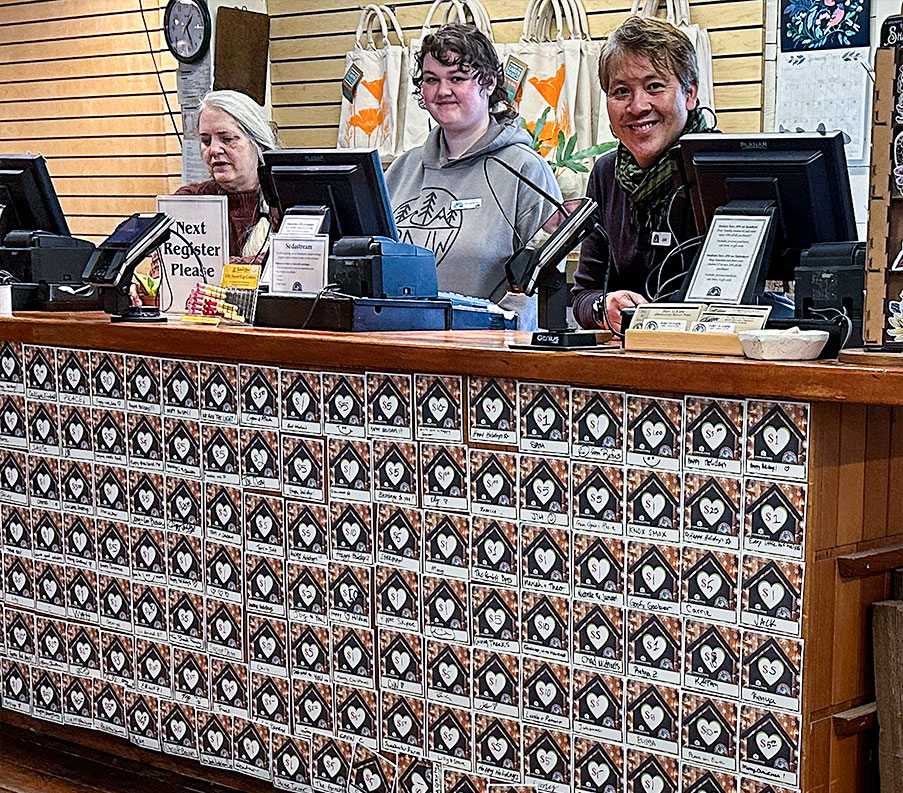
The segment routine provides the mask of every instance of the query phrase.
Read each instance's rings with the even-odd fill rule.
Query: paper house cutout
[[[126,490],[124,482],[125,471],[108,467],[96,484],[96,495],[98,506],[119,511],[127,511]],[[121,475],[123,479],[119,480]]]
[[[372,421],[377,424],[401,426],[409,422],[407,399],[391,377],[383,377],[377,387],[370,396],[370,401]]]
[[[272,603],[283,602],[283,584],[281,578],[275,574],[269,560],[263,558],[252,570],[249,578],[252,596],[258,599],[265,599]],[[269,581],[262,588],[260,583]]]
[[[20,410],[19,403],[11,396],[7,396],[3,401],[0,410],[0,420],[2,420],[2,434],[8,437],[14,437],[23,438],[25,433],[25,419],[24,406]],[[71,415],[79,416],[77,412],[73,410]]]
[[[93,367],[93,382],[94,394],[98,396],[119,399],[123,398],[123,376],[121,368],[114,361],[109,354],[101,354],[99,364]]]
[[[478,733],[476,740],[477,762],[483,762],[499,768],[510,769],[519,769],[520,763],[520,749],[517,739],[508,732],[498,718],[492,718],[482,732]]]
[[[628,773],[628,793],[645,793],[643,783],[644,778],[651,780],[646,786],[648,790],[649,784],[654,785],[653,789],[658,793],[677,793],[678,787],[677,780],[672,779],[655,756],[650,755],[632,771]]]
[[[706,770],[697,780],[684,789],[684,793],[734,793],[735,787],[727,788],[723,787],[715,775],[712,771]],[[767,786],[761,789],[760,793],[774,793],[773,789]]]
[[[250,414],[269,415],[275,414],[277,410],[277,390],[260,369],[254,369],[250,378],[243,385],[243,411]]]
[[[375,737],[377,733],[376,715],[374,710],[360,692],[354,689],[348,689],[350,693],[343,702],[336,704],[336,712],[339,729],[346,732],[362,737]]]
[[[343,753],[334,739],[329,739],[315,751],[312,758],[314,771],[314,775],[320,779],[326,779],[344,789],[347,783],[349,772],[349,765]]]
[[[306,443],[301,439],[294,447],[285,461],[286,474],[288,482],[302,486],[313,487],[322,482],[323,473],[321,464]]]
[[[95,696],[94,703],[94,713],[96,721],[125,726],[125,719],[124,704],[112,684],[107,683],[102,686]]]
[[[517,703],[518,679],[501,660],[496,654],[492,654],[480,668],[475,671],[474,677],[477,688],[476,692],[479,697],[505,704]]]
[[[92,694],[86,686],[86,681],[78,677],[73,677],[64,692],[64,711],[70,714],[80,716],[84,718],[89,718],[91,714]],[[154,732],[156,730],[156,721],[153,725]]]
[[[131,370],[128,377],[128,398],[134,402],[155,403],[159,401],[158,382],[156,374],[145,360],[137,358],[137,362]]]
[[[278,450],[273,448],[261,433],[255,432],[250,442],[243,445],[242,451],[243,469],[249,475],[260,477],[274,477],[278,475]]]
[[[36,581],[35,590],[35,597],[39,601],[62,608],[65,606],[65,590],[62,584],[58,573],[53,565],[47,565]]]
[[[257,725],[250,721],[235,737],[235,747],[236,759],[262,769],[268,762],[269,754],[268,742],[262,738]],[[256,743],[257,748],[252,754],[246,747],[254,747]]]
[[[68,447],[77,449],[86,450],[90,449],[92,444],[92,437],[90,428],[82,413],[77,409],[71,409],[62,424],[62,436],[63,444]]]
[[[548,731],[542,730],[537,738],[530,746],[525,748],[525,774],[532,777],[559,782],[568,781],[570,774],[570,758]],[[541,759],[544,753],[546,758],[551,754],[555,759],[551,766],[547,759]]]
[[[246,519],[249,538],[256,541],[272,544],[278,544],[281,540],[281,520],[268,500],[261,498],[247,514]]]
[[[309,683],[302,689],[295,688],[294,695],[296,706],[296,723],[300,726],[312,727],[318,729],[332,731],[332,706],[315,684]]]
[[[164,380],[164,387],[165,401],[173,405],[187,407],[195,407],[197,403],[195,378],[190,374],[182,362],[176,362]]]
[[[405,743],[413,747],[420,747],[423,743],[423,720],[412,707],[408,700],[403,697],[398,697],[392,706],[383,712],[384,736],[396,741]],[[398,724],[410,725],[403,734]]]
[[[567,489],[566,484],[555,472],[547,461],[543,459],[540,463],[533,468],[521,481],[521,489],[524,494],[522,507],[543,511],[552,511],[559,512],[566,509],[566,499]],[[552,494],[542,502],[537,498],[534,487],[547,482],[552,482]]]
[[[734,727],[722,714],[711,700],[707,700],[691,714],[685,718],[685,726],[687,730],[689,748],[732,758],[735,750],[734,741]],[[720,726],[720,734],[713,740],[700,734],[700,719],[707,723],[710,731],[714,722]]]
[[[385,647],[382,652],[383,667],[392,678],[414,681],[421,679],[421,659],[418,645],[417,649],[410,644],[402,633],[397,633],[394,637]]]
[[[657,545],[651,545],[641,556],[628,567],[628,574],[632,579],[632,591],[633,595],[675,602],[678,598],[678,575]],[[654,570],[656,575],[643,575],[650,569]],[[657,575],[659,568],[663,574]]]
[[[206,698],[207,694],[207,687],[206,674],[194,654],[189,653],[174,670],[174,687],[183,692]]]
[[[52,516],[59,518],[58,513],[42,512],[34,511],[41,516],[34,526],[34,548],[39,551],[44,551],[62,554],[62,538],[57,524]],[[111,524],[104,536],[110,533],[110,529],[122,543],[121,536],[118,532],[115,524]]]
[[[463,603],[453,588],[445,581],[441,581],[432,593],[427,597],[425,605],[428,623],[435,626],[457,629],[462,629],[466,627],[466,611]],[[450,611],[440,608],[439,603],[449,601],[453,604]]]
[[[777,484],[771,484],[752,504],[747,506],[747,513],[750,517],[752,534],[758,537],[765,537],[774,541],[792,543],[797,541],[799,526],[803,518],[801,513],[794,505],[783,489]],[[771,527],[763,514],[763,509],[767,507],[774,511],[782,508],[787,513],[787,519],[779,526]]]
[[[345,443],[338,455],[331,462],[333,481],[340,486],[361,490],[365,490],[369,488],[368,464],[352,443]]]
[[[588,586],[605,591],[618,592],[623,589],[622,574],[621,566],[609,547],[601,538],[595,538],[575,558],[575,564],[578,582],[584,586]],[[607,566],[606,575],[602,574]]]
[[[556,649],[567,648],[567,620],[559,614],[547,597],[542,596],[523,618],[527,628],[527,641],[533,644],[542,644]],[[538,628],[541,623],[546,626],[542,631]]]
[[[20,356],[10,342],[6,342],[0,350],[0,374],[5,382],[11,382],[15,383],[22,382],[22,365]]]
[[[26,374],[28,387],[36,390],[51,391],[56,391],[56,384],[54,380],[54,367],[50,357],[40,348],[32,348],[33,354],[27,365],[27,370]]]
[[[459,413],[457,400],[438,377],[433,379],[430,385],[419,398],[418,405],[420,412],[421,423],[427,426],[455,427],[459,420]],[[444,408],[438,417],[433,407],[435,406]]]
[[[51,620],[47,620],[45,625],[38,636],[38,650],[40,656],[52,660],[57,660],[65,662],[65,650],[66,644],[64,636],[60,631],[55,622]]]
[[[367,601],[367,592],[354,574],[349,568],[345,568],[330,584],[333,607],[340,611],[365,614]]]
[[[20,597],[27,598],[32,597],[33,591],[32,574],[22,559],[15,557],[7,563],[6,573],[7,591]]]
[[[522,413],[525,423],[527,437],[537,437],[559,439],[566,437],[567,411],[559,402],[552,397],[546,388],[541,388]],[[545,417],[552,416],[546,427],[540,426],[536,414],[538,410]]]
[[[338,642],[334,642],[333,653],[335,660],[336,671],[348,673],[360,677],[372,678],[373,672],[371,650],[354,629],[349,629]]]
[[[525,572],[532,577],[541,578],[557,581],[566,581],[568,558],[566,551],[561,548],[547,528],[542,528],[524,550],[524,558]],[[537,554],[544,559],[549,559],[550,563],[540,567],[537,558]]]
[[[454,711],[449,708],[444,708],[441,715],[435,720],[431,720],[429,724],[430,746],[434,751],[460,758],[469,758],[470,750],[468,743],[468,737],[470,733],[469,724],[466,728],[457,717]],[[456,735],[458,740],[450,748],[443,738],[443,734]]]
[[[253,713],[262,718],[281,724],[288,724],[288,701],[273,680],[267,677],[262,684],[258,686],[253,696]]]
[[[577,486],[574,494],[577,505],[577,517],[590,517],[598,520],[617,521],[621,512],[621,494],[598,467]],[[608,497],[603,501],[600,494],[604,494]]]
[[[678,434],[677,429],[667,413],[658,402],[653,401],[628,425],[629,445],[630,450],[639,453],[646,453],[658,456],[671,456],[676,448]],[[643,432],[644,426],[649,423],[657,425],[660,421],[664,425],[665,431],[662,439],[655,447],[651,447]]]
[[[517,569],[516,549],[515,545],[501,528],[497,522],[493,521],[478,537],[473,539],[476,555],[476,563],[478,567],[488,568],[506,572],[511,572]]]
[[[690,603],[702,603],[719,608],[729,609],[734,607],[736,582],[734,576],[723,566],[713,552],[707,552],[700,557],[698,561],[685,572],[684,577],[687,582],[687,598]],[[720,581],[719,589],[711,593],[706,593],[699,584],[698,577],[701,573],[709,576],[709,580],[714,580],[711,576],[717,576]]]
[[[202,616],[194,602],[187,594],[183,594],[172,605],[170,611],[171,629],[174,633],[196,637],[200,637],[202,633]]]
[[[440,448],[433,458],[426,464],[425,475],[427,492],[456,496],[466,495],[466,469],[460,464],[455,459],[446,448]],[[446,482],[436,474],[440,469],[452,471]]]
[[[25,473],[23,465],[24,457],[20,457],[8,451],[0,468],[0,480],[4,485],[3,489],[9,491],[16,493],[25,493]]]
[[[130,596],[119,581],[115,578],[111,578],[100,594],[101,615],[124,621],[130,621],[131,607]]]
[[[796,463],[800,458],[801,451],[805,443],[805,435],[779,404],[774,404],[765,414],[748,432],[753,441],[753,455],[756,460],[767,460],[786,463]],[[786,437],[786,443],[777,449],[768,445],[764,430],[772,428],[778,433],[782,440]],[[782,431],[787,434],[781,438]]]
[[[529,707],[536,710],[543,710],[556,715],[563,715],[568,713],[569,703],[569,690],[566,683],[562,683],[558,676],[554,673],[547,663],[541,663],[535,672],[524,681],[524,690],[527,701],[525,704]]]
[[[799,693],[799,671],[796,664],[783,649],[774,637],[768,639],[748,655],[744,655],[743,663],[747,670],[748,679],[750,688],[787,697],[796,697]]]
[[[40,674],[34,685],[35,699],[35,708],[42,710],[58,713],[62,713],[62,706],[60,686],[60,678],[58,674],[47,670],[40,670]]]
[[[474,618],[476,626],[476,633],[481,636],[512,641],[517,640],[518,634],[517,612],[509,606],[498,590],[493,589],[474,610]],[[501,621],[500,627],[495,624]]]
[[[775,560],[770,560],[752,576],[743,583],[744,589],[748,590],[748,611],[787,619],[791,619],[794,615],[800,594]],[[777,591],[781,595],[776,599],[770,596],[767,600],[764,593],[773,593]],[[780,584],[783,590],[775,589],[774,584]]]
[[[309,506],[305,506],[289,525],[289,536],[292,547],[314,553],[324,553],[327,547],[326,528],[314,512]]]
[[[205,409],[227,413],[234,412],[237,403],[235,386],[220,366],[215,366],[202,386],[202,404]]]
[[[76,351],[71,351],[66,356],[59,370],[59,389],[62,393],[87,396],[89,392],[89,378],[87,370]]]
[[[305,669],[309,671],[325,673],[329,671],[329,655],[328,638],[325,645],[315,630],[309,626],[304,626],[293,643],[293,664],[295,669]]]
[[[669,528],[678,525],[678,516],[679,500],[664,484],[656,473],[650,473],[627,497],[627,501],[632,505],[631,522]],[[650,495],[658,510],[650,514],[643,502],[644,493]]]
[[[690,524],[693,529],[719,533],[728,533],[737,523],[739,508],[731,497],[725,492],[716,479],[711,478],[688,499],[686,504],[689,509]],[[704,515],[703,506],[711,506],[710,502],[720,502],[724,507],[722,514],[712,522]]]
[[[741,752],[741,757],[748,762],[785,771],[795,770],[797,762],[797,748],[791,738],[773,713],[768,712],[745,729],[741,731],[740,738],[745,747]],[[761,734],[779,739],[780,745],[772,749],[766,755],[760,747],[758,739]]]
[[[44,403],[38,403],[37,407],[32,414],[29,425],[29,429],[32,441],[47,445],[58,445],[57,428],[57,419]],[[112,429],[116,434],[117,438],[121,438],[121,428],[114,425]],[[111,418],[108,412],[99,426],[104,427],[110,426],[104,421]]]
[[[199,737],[201,744],[201,750],[202,754],[214,755],[224,758],[229,758],[232,754],[231,734],[224,728],[219,716],[211,714],[199,732]]]
[[[677,736],[677,715],[655,686],[649,686],[643,690],[639,696],[632,701],[627,703],[627,709],[631,716],[632,732],[649,735],[664,740],[675,741]],[[660,708],[663,713],[660,721],[653,727],[648,724],[643,715],[644,708]]]
[[[594,674],[582,688],[574,693],[575,717],[583,722],[611,729],[620,729],[621,719],[621,697],[616,697],[601,677]]]
[[[733,460],[739,458],[740,431],[718,402],[712,402],[690,424],[687,429],[691,444],[690,454],[697,454],[702,456]],[[723,427],[723,437],[718,438],[714,449],[705,436],[704,430],[707,426],[716,430],[716,434],[721,435],[716,429]]]
[[[216,427],[204,444],[204,467],[215,472],[237,473],[238,459],[238,451],[235,443],[222,428]]]
[[[131,505],[133,513],[161,519],[163,515],[163,506],[162,495],[153,478],[147,474],[141,474],[131,488]]]
[[[443,516],[439,521],[430,531],[427,540],[427,558],[432,561],[458,566],[467,565],[467,553],[468,542],[454,521],[447,516]],[[451,553],[447,555],[440,546],[444,542],[451,547]]]
[[[81,570],[77,570],[72,576],[67,587],[70,607],[79,609],[83,611],[92,612],[96,611],[96,592],[85,572]]]
[[[469,678],[470,671],[450,646],[445,646],[430,663],[428,672],[430,688],[457,694],[463,694],[466,690],[465,686]],[[443,671],[448,667],[454,667],[457,673],[453,675]]]
[[[238,531],[240,519],[240,510],[226,488],[220,488],[213,497],[207,499],[208,527],[212,526],[224,530],[228,530],[234,533]]]
[[[690,667],[689,671],[698,676],[702,676],[723,682],[731,682],[737,679],[738,660],[737,652],[725,639],[717,627],[711,626],[701,633],[693,642],[688,644],[687,651]]]
[[[182,524],[200,525],[201,521],[200,513],[201,507],[199,494],[195,494],[186,482],[182,481],[168,494],[168,503],[170,519],[177,520]]]
[[[335,540],[338,548],[349,550],[370,550],[372,547],[370,526],[358,511],[357,506],[348,504],[333,522],[333,527],[335,531]],[[345,530],[346,525],[353,538],[353,544]]]
[[[150,531],[143,531],[133,547],[133,565],[136,570],[143,570],[147,572],[164,573],[165,551],[158,541],[156,536]]]
[[[104,638],[103,663],[103,670],[105,674],[110,674],[120,677],[133,677],[133,672],[131,668],[133,660],[133,654],[130,641],[128,646],[119,635],[107,633]],[[108,637],[112,637],[107,645]]]
[[[580,410],[574,416],[577,444],[599,446],[606,448],[613,448],[619,444],[621,420],[602,396],[595,393]]]
[[[199,464],[199,440],[188,428],[183,421],[176,421],[166,432],[166,456],[169,461],[184,465],[194,466]]]
[[[575,627],[575,646],[578,651],[605,658],[619,658],[622,653],[622,639],[621,634],[602,607],[595,604],[577,623]]]
[[[318,398],[303,374],[298,374],[293,381],[287,391],[284,391],[283,417],[288,419],[309,421],[316,420],[319,411]]]
[[[213,679],[213,688],[214,700],[219,703],[242,709],[247,708],[247,684],[236,671],[232,664],[226,664],[223,668]]]
[[[495,380],[491,378],[478,393],[472,402],[475,426],[482,428],[509,430],[513,428],[514,424],[515,407],[513,402]]]
[[[325,588],[308,567],[304,566],[297,578],[291,584],[291,595],[293,608],[316,614],[325,614],[327,609]]]
[[[636,663],[671,670],[680,669],[679,660],[680,644],[663,625],[658,617],[654,615],[649,617],[646,621],[629,636],[629,641],[633,647],[633,657]]]
[[[137,679],[151,683],[163,685],[168,687],[170,683],[170,668],[169,661],[154,643],[150,643],[136,661]]]
[[[514,474],[507,469],[496,456],[489,456],[472,476],[475,492],[475,500],[482,503],[492,503],[506,506],[514,503],[516,486]]]
[[[379,595],[379,604],[378,611],[381,613],[411,619],[420,617],[416,611],[417,603],[416,593],[398,570],[393,570],[382,584],[382,589]],[[403,598],[399,597],[393,590],[404,594]]]
[[[387,519],[380,525],[379,529],[381,536],[379,546],[387,552],[415,560],[419,554],[419,536],[417,530],[403,509],[396,508]]]
[[[599,788],[596,782],[597,779],[602,779],[611,786],[612,791],[620,790],[620,770],[614,761],[605,750],[604,745],[600,743],[594,743],[584,755],[575,761],[575,777],[576,787],[581,790],[605,790],[605,788]],[[606,773],[601,773],[604,768]]]
[[[340,377],[337,382],[324,398],[327,411],[327,421],[336,424],[348,423],[358,425],[362,423],[362,419],[364,403],[357,390],[353,388],[345,377]]]

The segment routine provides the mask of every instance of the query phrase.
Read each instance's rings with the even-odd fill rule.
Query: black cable
[[[660,298],[663,285],[660,279],[660,273],[673,255],[680,253],[687,248],[697,244],[703,239],[703,235],[699,235],[679,244],[670,250],[658,265],[655,266],[647,275],[645,284],[646,296],[651,300],[656,300]],[[651,282],[653,275],[658,273],[658,289],[654,291],[651,288]],[[677,276],[666,279],[665,284],[667,284],[674,280]],[[681,277],[687,273],[685,268],[680,274]],[[682,256],[681,260],[683,264]]]
[[[304,321],[298,328],[302,330],[306,329],[308,324],[312,318],[320,298],[328,291],[333,290],[340,285],[337,283],[329,283],[319,290],[315,297],[307,316]]]
[[[521,238],[514,224],[510,221],[500,200],[495,192],[488,175],[487,165],[489,160],[494,158],[487,157],[483,161],[483,167],[484,177],[491,194],[497,205],[503,217],[510,227],[515,237],[520,248],[525,247],[525,244]]]
[[[182,146],[182,137],[177,125],[173,111],[166,91],[162,81],[162,77],[154,55],[154,50],[149,28],[146,19],[142,0],[138,0],[141,18],[148,42],[149,48],[149,53],[151,57],[162,95],[166,104],[168,113],[181,150]]]
[[[171,228],[170,229],[170,234],[176,237],[185,243],[193,255],[198,264],[202,282],[207,283],[204,273],[204,267],[196,248],[185,236]],[[160,306],[158,306],[164,313],[170,310],[174,301],[174,294],[171,285],[168,284],[168,278],[165,271],[165,267],[161,257],[160,265],[161,275],[161,284],[165,282],[169,287],[170,302],[165,309]],[[158,302],[160,292],[158,288]]]

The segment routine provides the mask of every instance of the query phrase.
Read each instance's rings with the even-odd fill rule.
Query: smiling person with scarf
[[[585,328],[606,327],[606,316],[613,329],[620,330],[620,310],[647,302],[646,279],[675,246],[697,235],[689,203],[676,193],[671,176],[668,151],[681,135],[709,129],[698,106],[698,66],[693,46],[685,34],[666,22],[631,16],[609,37],[599,62],[599,77],[606,99],[610,125],[620,145],[595,163],[586,194],[598,203],[599,220],[609,236],[611,250],[602,233],[595,230],[582,245],[573,294],[573,312],[579,324]],[[680,257],[672,257],[673,266],[653,276],[653,284],[662,283],[682,269]],[[609,254],[613,263],[604,293]]]

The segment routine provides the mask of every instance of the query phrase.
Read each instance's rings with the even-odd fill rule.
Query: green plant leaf
[[[577,135],[575,134],[568,140],[564,152],[564,159],[570,159],[573,155],[577,140]]]
[[[540,141],[540,137],[546,123],[551,107],[547,107],[543,112],[535,124],[532,139],[531,145],[533,149],[538,151],[541,146]]]
[[[151,296],[156,295],[160,285],[160,281],[144,273],[138,272],[134,272],[135,277],[139,282],[146,293]]]
[[[576,160],[583,160],[595,157],[610,150],[618,145],[617,141],[611,141],[600,143],[573,153],[570,158]]]

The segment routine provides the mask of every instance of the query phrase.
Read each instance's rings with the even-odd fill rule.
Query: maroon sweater
[[[627,194],[616,182],[614,172],[616,148],[598,159],[593,168],[586,194],[598,203],[598,220],[605,229],[611,241],[610,252],[613,263],[608,280],[607,291],[630,290],[648,297],[645,284],[648,273],[661,262],[674,245],[696,236],[696,227],[688,204],[681,195],[675,199],[670,212],[671,225],[677,238],[669,247],[651,246],[651,234],[654,229],[641,228],[634,205]],[[588,328],[596,327],[591,305],[602,293],[609,252],[609,247],[598,229],[588,236],[582,245],[572,293],[574,317],[580,326]],[[682,266],[679,254],[672,257],[662,275],[662,282],[691,265],[694,250],[690,249]],[[680,286],[679,280],[673,283],[673,290]],[[653,290],[658,279],[654,277]]]
[[[188,184],[182,186],[176,191],[175,195],[226,195],[228,199],[229,237],[230,257],[238,257],[242,256],[242,249],[249,233],[256,225],[261,217],[259,201],[259,189],[235,192],[226,192],[213,180],[204,182]]]

